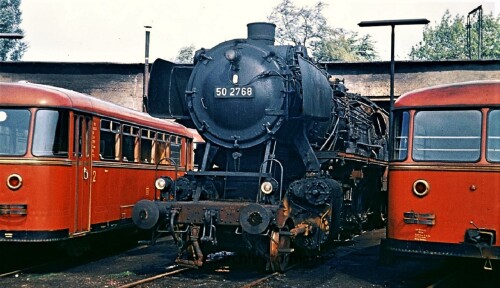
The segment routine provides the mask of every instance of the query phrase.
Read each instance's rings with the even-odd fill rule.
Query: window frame
[[[394,111],[394,123],[393,125],[394,133],[392,141],[392,149],[390,157],[390,162],[403,162],[407,160],[410,152],[409,150],[410,132],[410,127],[412,120],[412,115],[409,110],[401,110],[397,111]],[[406,143],[404,151],[405,151],[404,157],[399,157],[396,159],[395,155],[396,149],[399,145],[396,144],[401,143],[402,139],[400,142],[397,142],[398,135],[401,135],[400,139],[406,138]],[[398,134],[396,128],[396,124],[400,124],[398,128],[401,128],[401,133]],[[404,122],[406,120],[406,127],[402,127]],[[395,121],[401,119],[400,123]],[[397,150],[403,150],[402,148]],[[406,137],[404,135],[406,132]],[[405,128],[405,131],[402,130]],[[406,115],[406,119],[405,118]]]
[[[34,124],[32,120],[34,113],[35,112],[31,109],[26,107],[3,107],[0,109],[5,110],[11,110],[24,111],[28,112],[29,118],[28,116],[28,121],[27,130],[24,130],[27,132],[26,137],[26,141],[24,149],[24,152],[19,154],[0,154],[0,157],[23,157],[27,155],[30,150],[31,152],[31,145],[32,139],[31,141],[33,126]]]
[[[491,119],[490,117],[491,113],[499,114],[499,119],[500,117],[500,109],[496,108],[491,108],[486,114],[486,125],[485,154],[485,158],[487,162],[494,163],[500,163],[500,156],[498,160],[492,159],[488,156],[490,156],[489,147],[490,141],[489,143],[490,135],[490,123],[493,123],[489,120]],[[500,137],[500,135],[498,136],[495,135],[495,137]],[[500,141],[500,139],[497,140]]]
[[[121,156],[121,123],[115,120],[104,118],[100,118],[99,143],[99,156],[100,160],[107,161],[119,161]],[[111,146],[112,151],[114,155],[107,157],[102,153],[103,143],[102,141],[104,141],[102,136],[104,132],[110,133],[114,137],[114,142]],[[105,122],[109,123],[107,127],[103,126]]]
[[[121,160],[124,162],[139,162],[140,155],[139,154],[139,134],[140,130],[137,126],[129,124],[122,124],[121,135],[122,139],[121,144]],[[132,147],[132,151],[127,151],[131,148],[125,146],[129,140],[126,141],[129,137],[133,139]],[[126,158],[125,152],[129,153],[132,152],[132,156],[131,159]]]
[[[411,132],[411,139],[412,143],[411,148],[411,157],[413,161],[418,162],[432,162],[455,163],[476,163],[481,161],[483,151],[482,150],[483,135],[482,134],[483,118],[483,114],[480,108],[476,109],[471,108],[467,109],[446,109],[442,109],[428,110],[418,110],[413,113],[412,118],[412,124],[413,128]],[[465,160],[460,160],[448,158],[446,159],[432,159],[426,158],[424,159],[420,158],[416,158],[416,153],[415,153],[417,145],[416,144],[417,122],[417,118],[420,113],[431,112],[469,112],[469,111],[477,114],[480,116],[479,121],[479,130],[479,139],[477,145],[477,149],[478,153],[477,157],[473,159],[469,158]],[[426,135],[429,137],[433,137],[435,135]],[[459,136],[465,136],[464,134]],[[473,135],[472,137],[477,137]]]

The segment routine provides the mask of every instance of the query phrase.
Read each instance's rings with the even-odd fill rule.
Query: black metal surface
[[[405,19],[383,20],[363,21],[357,24],[361,27],[384,26],[403,25],[416,25],[427,24],[430,22],[428,19],[422,18],[418,18],[416,19]]]
[[[0,38],[3,39],[20,39],[24,38],[24,35],[17,33],[0,33]]]
[[[158,205],[154,201],[148,200],[141,200],[135,204],[133,209],[132,216],[133,221],[135,225],[141,229],[150,229],[155,226],[160,218],[160,210]]]
[[[187,103],[190,108],[190,115],[199,132],[212,143],[227,148],[246,148],[261,144],[273,136],[283,123],[285,98],[283,92],[284,88],[283,71],[276,57],[272,56],[266,57],[273,50],[273,46],[267,46],[257,41],[250,43],[246,41],[237,39],[222,43],[209,50],[197,52],[199,60],[194,68],[187,89]],[[237,61],[223,56],[227,53],[232,55],[234,50],[240,55]]]
[[[267,229],[270,222],[272,214],[266,209],[262,206],[256,203],[252,203],[242,209],[241,210],[239,216],[240,224],[245,232],[255,235],[263,233]]]
[[[247,26],[248,35],[248,39],[252,40],[263,41],[263,44],[272,45],[274,45],[275,37],[275,29],[276,25],[272,23],[260,22],[256,22],[254,23],[249,23]]]
[[[298,57],[298,61],[302,75],[303,103],[302,115],[312,119],[325,121],[330,119],[332,110],[333,103],[332,99],[333,93],[329,83],[325,72],[320,70],[310,62],[302,57]]]
[[[67,228],[62,230],[50,231],[8,231],[4,230],[0,231],[0,242],[49,242],[65,240],[69,238],[69,232]]]
[[[203,254],[194,257],[187,251],[197,251],[201,241],[220,247],[242,244],[249,250],[263,256],[270,250],[261,245],[268,242],[266,233],[277,228],[284,228],[295,233],[294,245],[306,250],[317,251],[330,239],[340,239],[340,230],[346,239],[360,227],[367,211],[380,211],[381,202],[364,200],[381,197],[381,180],[386,165],[369,169],[362,168],[371,159],[383,162],[386,157],[386,113],[371,102],[358,95],[347,93],[343,81],[329,82],[328,74],[310,62],[304,46],[274,46],[274,25],[267,23],[253,23],[248,26],[248,38],[226,41],[210,49],[201,49],[195,53],[193,68],[183,96],[172,93],[172,83],[152,83],[150,91],[156,87],[156,93],[150,93],[151,100],[156,106],[149,109],[151,114],[173,115],[183,121],[190,120],[207,142],[196,146],[195,158],[200,170],[188,172],[181,190],[174,199],[166,197],[167,202],[148,202],[138,213],[134,208],[134,219],[140,227],[172,232],[187,261],[198,261]],[[175,64],[161,60],[153,66],[152,81],[174,81]],[[363,183],[349,176],[354,172],[367,178]],[[260,189],[264,181],[274,182],[273,189]],[[351,213],[342,210],[343,201],[355,211]],[[244,243],[230,243],[235,237],[246,239]],[[169,211],[157,219],[156,209]],[[202,237],[190,232],[201,230]],[[182,224],[182,230],[176,230],[176,224]],[[317,152],[324,158],[319,161]]]
[[[153,64],[150,76],[147,104],[147,110],[150,115],[161,118],[185,119],[189,119],[189,114],[185,99],[185,89],[193,66],[177,64],[161,59],[157,59]]]
[[[392,239],[382,239],[381,248],[389,251],[403,253],[418,254],[440,256],[456,256],[461,257],[484,258],[485,252],[488,252],[488,259],[500,259],[500,247],[496,246],[478,246],[473,244],[463,243],[455,243],[457,244],[447,243],[430,242],[420,241],[407,241]]]

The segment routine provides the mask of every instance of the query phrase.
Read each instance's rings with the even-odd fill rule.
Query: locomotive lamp
[[[171,178],[169,177],[161,176],[163,177],[159,177],[155,182],[155,186],[158,190],[162,190],[170,188],[173,182]]]
[[[230,49],[225,52],[225,58],[233,65],[238,63],[241,58],[241,56],[240,52],[234,49]]]
[[[264,194],[268,194],[272,193],[273,189],[272,184],[269,182],[263,182],[261,186],[261,190]]]
[[[266,195],[269,195],[276,191],[279,185],[278,184],[277,180],[276,180],[272,178],[266,178],[262,183],[260,187],[262,193]]]
[[[239,69],[238,64],[241,58],[241,53],[238,51],[234,49],[228,49],[224,54],[226,59],[231,63],[231,69],[235,72],[232,76],[232,84],[237,85],[239,81],[239,77],[237,73]]]

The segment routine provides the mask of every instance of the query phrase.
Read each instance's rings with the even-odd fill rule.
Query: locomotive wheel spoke
[[[269,267],[272,272],[284,272],[288,268],[292,251],[290,243],[290,237],[287,235],[283,235],[278,231],[272,231],[270,239],[270,246]]]

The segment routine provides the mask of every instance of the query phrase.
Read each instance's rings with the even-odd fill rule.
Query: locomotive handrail
[[[174,199],[176,199],[176,182],[178,175],[178,165],[176,161],[171,158],[167,157],[163,157],[165,158],[161,158],[156,164],[155,169],[155,182],[158,177],[158,167],[162,161],[167,160],[171,163],[173,163],[175,168],[175,179],[173,179],[173,180]],[[155,195],[154,193],[155,198],[153,199],[157,200],[157,189],[155,184]]]
[[[271,159],[267,159],[262,162],[260,166],[260,169],[261,173],[258,174],[267,174],[271,175],[273,174],[269,173],[262,172],[264,166],[267,162],[276,162],[279,166],[281,170],[280,176],[279,191],[279,200],[281,204],[282,198],[283,176],[283,166],[279,160],[273,158]],[[260,176],[259,179],[259,183],[257,197],[257,203],[259,203],[261,199],[261,194],[260,187],[262,176]]]

